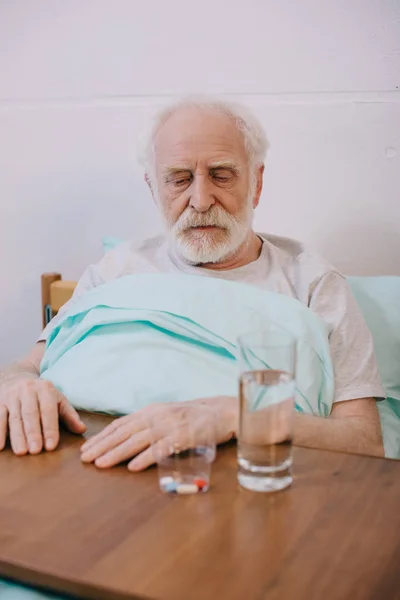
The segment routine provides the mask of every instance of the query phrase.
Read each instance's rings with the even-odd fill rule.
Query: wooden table
[[[291,489],[272,495],[252,493],[239,488],[236,481],[235,447],[231,445],[221,449],[213,469],[213,485],[208,493],[187,497],[169,497],[159,493],[155,468],[141,474],[130,474],[123,465],[105,472],[79,462],[80,438],[64,433],[60,450],[54,453],[18,458],[9,451],[0,454],[0,575],[85,598],[116,600],[139,598],[163,600],[388,600],[400,598],[400,462],[297,448],[294,453],[295,481]],[[108,421],[106,417],[86,415],[90,433],[97,431]]]

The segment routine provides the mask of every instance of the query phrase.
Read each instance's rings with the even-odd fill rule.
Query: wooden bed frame
[[[43,327],[45,327],[52,317],[56,315],[62,305],[66,303],[71,297],[77,284],[75,281],[63,281],[60,273],[44,273],[41,277],[42,312]]]

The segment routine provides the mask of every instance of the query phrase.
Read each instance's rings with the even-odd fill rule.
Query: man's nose
[[[215,199],[213,195],[212,185],[205,176],[201,175],[196,175],[192,183],[190,191],[191,191],[191,194],[189,203],[192,208],[199,212],[206,212],[211,206],[215,204]]]

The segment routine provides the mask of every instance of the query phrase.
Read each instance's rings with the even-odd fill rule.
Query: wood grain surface
[[[295,481],[290,489],[271,495],[250,492],[240,489],[237,484],[235,446],[221,447],[214,468],[210,492],[188,497],[168,497],[159,492],[155,468],[139,474],[130,474],[123,465],[105,472],[79,462],[79,450],[83,438],[64,433],[58,452],[17,458],[8,449],[0,454],[0,575],[84,598],[114,600],[147,598],[157,600],[400,600],[400,462],[389,460],[298,448],[294,451]],[[110,419],[97,415],[83,415],[91,433],[100,430]]]

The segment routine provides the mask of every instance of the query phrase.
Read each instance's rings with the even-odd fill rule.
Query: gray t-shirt
[[[300,243],[291,239],[263,234],[258,234],[263,243],[261,254],[257,260],[239,268],[224,271],[208,269],[189,265],[171,251],[163,236],[152,238],[139,244],[132,242],[124,242],[106,254],[98,264],[89,266],[79,281],[72,298],[44,330],[40,339],[44,341],[70,303],[92,288],[128,274],[181,272],[201,276],[216,277],[250,284],[269,291],[281,293],[296,298],[308,306],[327,323],[329,330],[329,340],[335,375],[335,402],[367,397],[384,397],[374,355],[372,338],[344,276],[316,254],[310,252]]]

